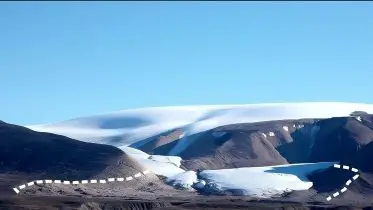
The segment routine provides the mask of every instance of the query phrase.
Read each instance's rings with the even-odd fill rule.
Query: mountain
[[[325,119],[308,119],[271,121],[252,123],[245,123],[226,125],[192,135],[188,135],[180,139],[175,139],[174,133],[179,134],[180,132],[171,131],[163,133],[163,139],[169,136],[174,136],[173,141],[167,142],[163,141],[163,144],[159,144],[160,139],[159,135],[151,139],[146,139],[147,143],[136,147],[139,149],[152,154],[161,155],[170,155],[178,146],[182,145],[185,147],[177,154],[183,159],[182,165],[188,169],[219,169],[243,167],[266,166],[296,163],[325,162],[340,162],[348,164],[355,165],[363,170],[371,170],[369,162],[368,151],[373,138],[373,132],[371,128],[370,114],[357,117],[337,117]]]
[[[79,140],[84,144],[99,143],[113,146],[114,162],[108,152],[102,152],[110,158],[94,154],[83,160],[102,160],[108,167],[97,167],[97,174],[120,173],[121,167],[112,163],[120,162],[125,164],[129,161],[137,167],[150,168],[158,177],[152,177],[158,189],[167,189],[160,180],[179,189],[195,190],[199,193],[213,195],[241,195],[270,198],[274,197],[292,200],[301,199],[311,202],[326,202],[326,197],[342,187],[347,179],[351,178],[352,172],[341,172],[331,166],[336,163],[358,168],[361,176],[351,187],[348,192],[330,202],[340,202],[342,198],[348,201],[354,200],[364,201],[373,197],[373,168],[371,163],[373,159],[373,115],[373,105],[349,103],[309,103],[264,104],[248,105],[187,106],[175,107],[161,107],[127,110],[69,120],[60,123],[26,126],[35,131],[48,132]],[[46,170],[47,174],[56,174],[52,169],[57,170],[64,166],[57,163],[57,167]],[[67,146],[71,148],[91,148],[88,146]],[[118,161],[124,154],[127,159]],[[17,156],[11,159],[17,161],[21,157]],[[20,148],[10,148],[11,152]],[[44,145],[40,141],[37,145]],[[80,166],[71,170],[78,170]]]

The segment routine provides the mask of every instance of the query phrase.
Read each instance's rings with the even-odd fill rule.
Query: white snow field
[[[283,165],[268,167],[261,167],[239,168],[232,169],[210,170],[205,170],[200,173],[200,175],[207,184],[204,186],[214,186],[215,190],[221,191],[232,190],[239,191],[244,195],[255,197],[267,198],[287,192],[299,190],[309,190],[314,184],[307,179],[307,175],[313,172],[331,167],[335,163],[325,162],[322,163],[315,163],[295,164]],[[187,176],[185,182],[189,183],[190,181]],[[179,183],[183,181],[178,180]]]
[[[181,164],[181,158],[176,156],[168,156],[154,155],[150,155],[134,148],[128,147],[120,147],[126,154],[140,162],[140,164],[149,169],[154,173],[158,175],[161,175],[167,177],[171,177],[181,173],[185,172],[183,169],[179,168]]]
[[[219,126],[237,123],[242,123],[289,119],[316,118],[323,118],[348,116],[354,111],[364,111],[369,113],[373,113],[373,105],[367,104],[332,102],[309,102],[305,103],[284,103],[262,104],[236,105],[219,105],[185,106],[161,107],[131,109],[87,117],[78,118],[58,123],[50,124],[25,126],[36,131],[48,132],[67,136],[79,140],[97,143],[107,144],[119,147],[123,146],[127,146],[148,138],[176,128],[181,128],[184,132],[184,138],[175,147],[170,154],[175,156],[185,149],[187,145],[187,136],[214,128]]]
[[[314,163],[294,164],[260,167],[250,167],[226,169],[214,170],[204,170],[199,175],[201,179],[197,179],[197,174],[193,171],[187,171],[167,178],[167,183],[178,188],[189,189],[194,186],[197,190],[201,190],[208,193],[216,192],[233,191],[239,192],[240,195],[263,198],[267,198],[289,192],[299,190],[307,190],[314,186],[312,182],[308,180],[307,175],[318,170],[326,169],[333,166],[334,162],[324,162],[320,163]]]

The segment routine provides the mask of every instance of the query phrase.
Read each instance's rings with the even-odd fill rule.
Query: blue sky
[[[1,91],[0,120],[20,124],[48,123],[93,114],[130,108],[154,106],[209,104],[230,104],[309,101],[340,101],[373,103],[372,69],[373,63],[373,2],[171,2],[41,2],[0,2],[0,85]]]

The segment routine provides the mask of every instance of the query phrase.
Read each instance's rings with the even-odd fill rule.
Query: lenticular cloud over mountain
[[[182,128],[187,135],[191,135],[224,125],[290,119],[322,118],[339,117],[348,116],[355,111],[361,111],[373,113],[373,105],[367,104],[328,102],[313,102],[309,103],[292,103],[233,105],[214,105],[192,106],[158,107],[125,110],[87,117],[83,117],[54,124],[25,126],[36,131],[50,132],[67,136],[76,139],[84,141],[109,144],[116,146],[126,146],[167,131],[177,128]]]

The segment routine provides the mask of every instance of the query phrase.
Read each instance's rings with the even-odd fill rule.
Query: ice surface
[[[239,190],[245,195],[259,197],[269,197],[291,191],[296,190],[307,190],[312,187],[313,183],[307,179],[307,175],[317,170],[325,169],[332,166],[335,163],[327,162],[317,163],[293,164],[268,167],[261,167],[239,168],[215,170],[204,170],[199,175],[207,182],[207,186],[212,184],[220,191]]]
[[[197,177],[196,172],[192,171],[187,171],[170,177],[167,180],[168,183],[176,187],[188,189],[192,187],[194,183],[197,183]]]
[[[177,166],[178,167],[180,167],[181,163],[181,158],[177,156],[168,156],[156,155],[152,155],[147,159],[153,160],[159,162],[171,163]]]

